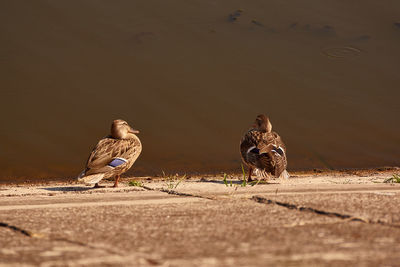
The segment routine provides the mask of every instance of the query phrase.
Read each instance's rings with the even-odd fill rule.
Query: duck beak
[[[139,131],[132,128],[130,128],[129,133],[138,134],[139,132]]]

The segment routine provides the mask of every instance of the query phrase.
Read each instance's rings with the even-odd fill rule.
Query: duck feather
[[[254,174],[265,179],[271,175],[277,177],[289,178],[289,175],[286,170],[287,166],[286,147],[281,138],[277,133],[272,131],[270,132],[261,131],[256,128],[252,128],[245,133],[245,134],[242,138],[240,144],[240,149],[242,161],[250,168],[254,169]]]
[[[135,136],[133,138],[125,139],[117,139],[107,135],[105,138],[101,139],[92,151],[87,161],[85,170],[79,175],[78,180],[93,184],[99,182],[101,179],[110,177],[121,174],[128,170],[136,160],[141,152],[142,148],[140,140]]]

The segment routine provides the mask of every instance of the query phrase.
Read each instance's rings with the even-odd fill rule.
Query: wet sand
[[[371,0],[344,2],[330,1],[282,2],[205,1],[188,3],[184,1],[55,1],[6,1],[0,2],[0,83],[1,87],[0,116],[2,123],[0,134],[0,179],[32,177],[42,178],[71,177],[79,174],[91,149],[101,137],[105,136],[113,119],[121,117],[140,130],[144,148],[143,153],[130,175],[154,175],[162,172],[199,173],[240,170],[238,142],[258,113],[268,113],[275,129],[287,144],[290,170],[321,168],[330,169],[400,166],[399,107],[400,32],[399,1],[386,1],[384,5]]]
[[[395,172],[364,173],[354,174],[345,173],[315,174],[296,173],[291,180],[272,180],[267,184],[240,186],[239,177],[230,177],[227,187],[219,176],[197,177],[183,181],[171,191],[167,181],[142,179],[143,187],[131,187],[126,184],[133,178],[127,178],[118,188],[90,189],[79,184],[56,183],[26,186],[0,186],[0,265],[13,266],[17,264],[27,266],[91,265],[124,266],[265,266],[265,264],[277,266],[383,266],[395,266],[399,263],[400,225],[399,209],[400,184],[382,183]]]

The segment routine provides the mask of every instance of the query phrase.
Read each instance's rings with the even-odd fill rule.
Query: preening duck
[[[287,166],[286,147],[279,135],[275,132],[272,131],[272,125],[268,117],[262,114],[257,116],[255,123],[252,128],[245,133],[240,142],[240,151],[242,160],[248,168],[248,181],[252,181],[251,175],[254,173],[258,176],[265,178],[268,178],[272,176],[283,178],[289,178],[289,174],[286,170]]]
[[[114,188],[118,186],[118,182],[120,175],[132,167],[133,164],[139,156],[142,150],[142,146],[140,141],[136,134],[140,133],[129,126],[127,122],[123,120],[114,120],[111,126],[111,135],[107,136],[99,141],[92,151],[87,161],[85,168],[78,177],[78,180],[87,184],[95,184],[95,188],[99,187],[98,182],[103,179],[115,176]]]

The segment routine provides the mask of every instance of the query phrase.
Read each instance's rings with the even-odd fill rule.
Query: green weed
[[[227,178],[227,174],[225,172],[224,175],[223,181],[226,187],[227,186],[228,186]]]
[[[400,183],[400,175],[396,174],[392,174],[394,175],[392,177],[385,180],[384,179],[384,183]]]
[[[163,177],[165,180],[165,186],[166,186],[168,190],[172,190],[176,189],[181,182],[186,178],[186,174],[181,177],[181,178],[177,175],[168,175],[163,171],[162,170],[163,176]]]
[[[225,172],[224,175],[223,181],[225,185],[225,186],[229,187],[227,186],[232,187],[233,185],[232,181],[231,179],[230,184],[227,180],[228,176]]]
[[[268,184],[268,182],[267,181],[263,181],[260,179],[256,180],[258,181],[252,181],[248,183],[249,185],[254,186],[260,184]]]
[[[247,182],[246,173],[243,164],[241,165],[242,171],[242,173],[243,177],[242,182],[240,185],[240,187],[246,187],[247,185],[254,186],[260,183],[263,184],[267,184],[267,182],[259,179],[257,181]],[[224,185],[227,187],[232,187],[233,185],[232,180],[229,182],[227,181],[228,175],[225,173],[224,172],[223,181]],[[236,188],[239,185],[235,185]]]
[[[243,164],[241,164],[242,171],[243,175],[243,180],[241,184],[241,187],[245,187],[247,186],[247,182],[245,170]]]
[[[129,186],[143,187],[143,185],[140,181],[132,180],[129,182]]]

